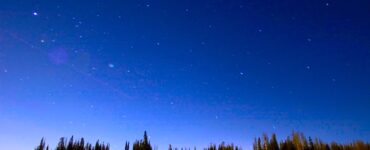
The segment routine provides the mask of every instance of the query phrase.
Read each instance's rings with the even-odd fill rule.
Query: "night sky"
[[[163,150],[171,144],[175,147],[185,146],[202,148],[210,143],[231,142],[246,149],[251,148],[254,137],[267,133],[277,133],[279,139],[285,137],[293,130],[303,132],[308,136],[319,137],[326,141],[350,142],[357,139],[370,140],[370,1],[298,0],[194,0],[182,1],[176,0],[94,1],[58,0],[30,1],[1,0],[0,5],[0,145],[17,150],[33,149],[43,136],[53,148],[60,137],[85,137],[86,141],[94,142],[98,139],[110,143],[113,150],[123,149],[125,141],[142,138],[143,132],[147,130],[152,144]]]

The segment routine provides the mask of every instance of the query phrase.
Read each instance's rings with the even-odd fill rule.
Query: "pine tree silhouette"
[[[40,142],[39,146],[36,146],[38,147],[34,149],[36,150],[44,150],[45,148],[45,141],[43,137]]]
[[[170,143],[169,146],[168,150],[172,150],[172,147]]]
[[[148,136],[146,131],[144,131],[144,135],[143,140],[138,141],[134,142],[133,146],[133,150],[152,150],[152,146],[150,145],[150,141],[148,140]]]
[[[293,131],[292,136],[288,136],[285,140],[281,140],[279,145],[275,134],[272,134],[271,139],[265,134],[262,135],[263,140],[262,142],[260,137],[254,139],[253,150],[370,150],[370,143],[365,143],[361,141],[356,141],[352,143],[346,144],[341,144],[334,142],[329,144],[324,142],[316,138],[314,141],[310,136],[307,141],[306,138],[302,133],[294,132]],[[82,138],[76,141],[72,135],[70,139],[62,137],[59,141],[55,150],[109,150],[111,145],[102,143],[98,139],[94,146],[86,141]],[[145,130],[144,135],[142,140],[137,140],[134,142],[132,150],[153,150],[149,140],[147,132]],[[223,142],[217,146],[214,144],[212,144],[203,150],[242,150],[241,147],[235,146],[232,144],[226,144]],[[39,144],[34,150],[50,150],[49,146],[46,146],[44,137],[42,138]],[[173,148],[171,144],[169,144],[168,150],[179,150],[177,147]],[[125,150],[130,150],[128,141],[126,141],[125,146]],[[182,147],[181,150],[190,150],[190,147]],[[195,146],[193,150],[196,150]],[[154,148],[157,149],[157,147]]]
[[[272,137],[271,137],[269,149],[272,150],[279,150],[279,146],[276,138],[276,134],[272,134]]]
[[[125,150],[129,150],[129,143],[130,142],[126,141],[125,146]]]

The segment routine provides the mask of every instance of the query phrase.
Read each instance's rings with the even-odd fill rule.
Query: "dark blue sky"
[[[370,40],[370,1],[293,0],[277,1],[208,0],[200,1],[152,1],[148,0],[126,1],[24,1],[3,0],[0,6],[0,144],[21,149],[32,149],[43,136],[54,147],[59,137],[66,136],[84,137],[91,142],[99,139],[109,142],[114,150],[122,148],[126,139],[132,141],[141,137],[144,130],[148,130],[152,143],[164,150],[170,143],[174,146],[203,146],[224,140],[249,149],[254,137],[262,134],[275,132],[283,138],[293,130],[303,131],[307,136],[320,137],[327,141],[348,142],[357,139],[370,140]]]

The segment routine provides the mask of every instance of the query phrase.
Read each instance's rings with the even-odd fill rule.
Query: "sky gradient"
[[[167,149],[169,143],[176,147],[186,146],[202,148],[210,143],[233,142],[249,150],[254,137],[274,132],[280,137],[286,137],[293,130],[304,132],[308,136],[319,137],[326,141],[348,142],[358,139],[370,141],[370,1],[292,0],[277,1],[267,0],[221,0],[155,1],[149,0],[115,1],[70,1],[56,1],[0,0],[0,145],[14,147],[19,150],[33,149],[43,136],[53,148],[60,137],[85,137],[87,141],[94,142],[99,139],[110,143],[113,150],[123,149],[125,140],[133,141],[142,137],[143,131],[147,130],[152,144],[157,145],[159,149]]]

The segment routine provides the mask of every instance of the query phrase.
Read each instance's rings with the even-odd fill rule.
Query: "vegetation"
[[[256,150],[370,150],[370,143],[365,143],[361,141],[356,141],[352,143],[348,144],[341,144],[334,142],[330,143],[326,143],[320,140],[321,139],[315,139],[314,142],[310,136],[307,141],[307,139],[302,133],[294,132],[293,132],[291,137],[289,136],[284,140],[282,140],[279,144],[278,142],[275,134],[272,134],[271,138],[270,138],[265,134],[264,134],[261,139],[260,137],[256,138],[253,145],[253,149]]]
[[[266,133],[261,137],[255,138],[253,145],[253,150],[370,150],[370,143],[366,143],[361,141],[356,141],[352,143],[346,144],[341,144],[334,142],[330,143],[326,143],[318,139],[312,140],[311,136],[307,138],[301,133],[293,132],[291,136],[289,136],[284,140],[278,141],[276,135],[272,134],[270,139]],[[85,143],[84,139],[74,140],[73,135],[69,140],[65,138],[61,138],[55,150],[109,150],[110,148],[109,144],[100,143],[99,140],[93,145],[89,143]],[[143,140],[137,140],[133,143],[132,150],[153,150],[153,149],[148,138],[147,132],[145,130]],[[214,144],[209,145],[206,149],[205,147],[204,150],[242,150],[242,148],[232,144],[226,144],[223,142],[217,146]],[[45,140],[46,139],[42,138],[39,145],[34,150],[52,150],[45,144]],[[191,150],[191,148],[173,148],[170,143],[168,150]],[[122,149],[126,150],[130,150],[130,144],[127,140],[124,146]],[[192,150],[196,150],[195,146]]]
[[[149,141],[148,138],[146,130],[144,133],[144,139],[139,141],[136,141],[133,145],[133,150],[152,150],[152,146],[151,146]]]
[[[94,146],[93,145],[89,143],[85,143],[84,138],[82,138],[79,140],[74,140],[73,135],[69,140],[69,141],[67,144],[68,139],[64,138],[60,138],[60,140],[55,150],[109,150],[109,144],[100,143],[99,140],[96,142]],[[39,146],[36,147],[35,150],[49,150],[49,146],[45,146],[45,142],[44,138],[43,138],[40,143]]]
[[[232,144],[225,144],[223,141],[220,145],[219,144],[217,148],[216,145],[212,144],[207,148],[204,149],[206,150],[242,150],[240,147],[236,146],[235,146]]]

